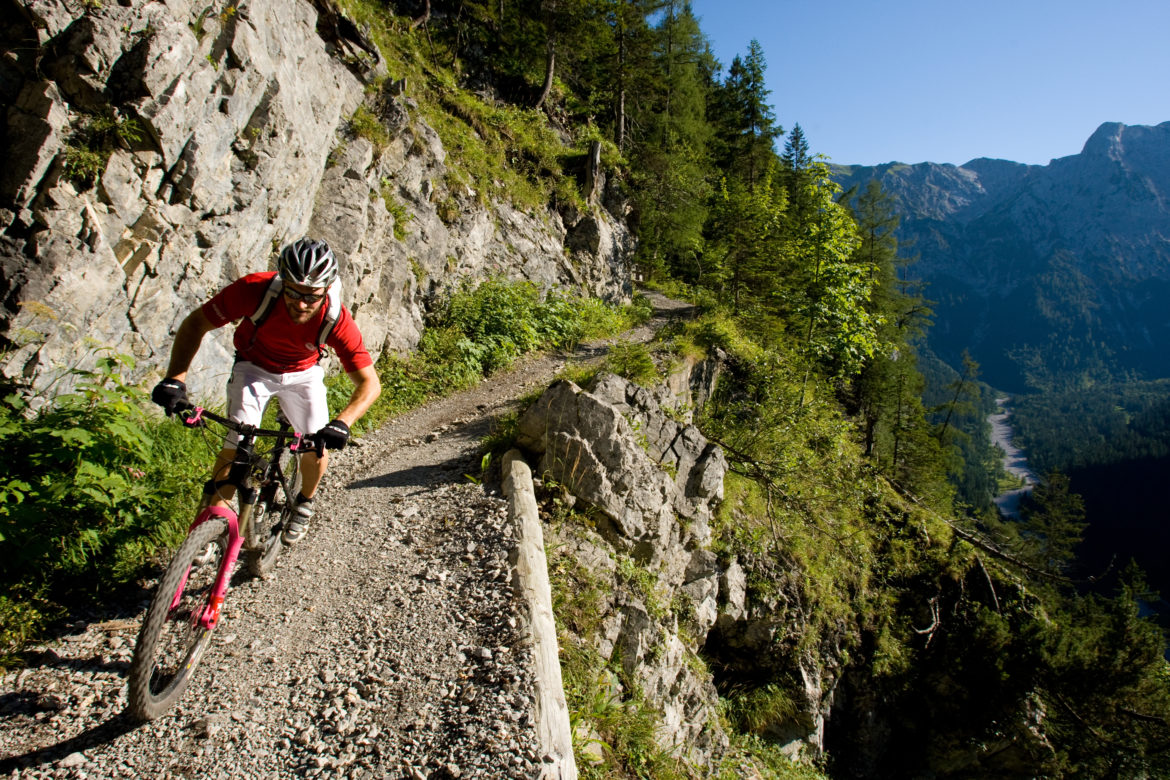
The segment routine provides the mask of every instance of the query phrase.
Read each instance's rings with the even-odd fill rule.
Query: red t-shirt
[[[303,324],[294,324],[282,300],[277,300],[259,328],[250,320],[262,301],[275,272],[248,274],[229,285],[203,305],[202,310],[213,326],[220,327],[234,320],[241,320],[234,333],[233,343],[241,359],[251,362],[272,373],[287,373],[310,368],[318,362],[317,339],[324,319],[327,301],[320,308],[314,318]],[[365,347],[360,332],[347,308],[342,306],[338,320],[324,343],[336,352],[346,373],[372,365],[373,361]]]

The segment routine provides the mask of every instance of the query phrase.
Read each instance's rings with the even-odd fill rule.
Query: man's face
[[[291,319],[297,324],[303,324],[311,320],[323,303],[326,288],[320,287],[314,288],[292,283],[285,281],[283,285],[283,292],[282,299]],[[299,296],[309,296],[308,300]]]

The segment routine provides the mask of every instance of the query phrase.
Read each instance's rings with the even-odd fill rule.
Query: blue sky
[[[753,37],[761,43],[767,63],[767,80],[778,121],[786,131],[799,122],[814,153],[825,154],[833,163],[871,165],[893,161],[961,164],[979,156],[1036,164],[1079,152],[1092,132],[1104,121],[1151,125],[1170,120],[1170,0],[987,0],[962,2],[906,0],[693,0],[692,7],[725,70],[736,55],[745,55]]]

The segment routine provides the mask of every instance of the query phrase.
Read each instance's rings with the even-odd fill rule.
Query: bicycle
[[[142,624],[129,671],[129,712],[139,720],[153,720],[176,703],[209,645],[212,632],[216,628],[238,558],[254,576],[263,576],[272,570],[282,547],[281,534],[293,507],[299,484],[299,453],[320,450],[317,442],[293,431],[283,416],[278,416],[279,431],[245,425],[198,407],[179,413],[184,424],[195,428],[210,420],[240,434],[235,457],[224,480],[209,479],[196,518],[160,580]],[[234,486],[238,498],[239,514],[211,504],[219,489]],[[269,452],[256,452],[257,438],[275,439]],[[282,462],[286,453],[293,453],[285,466]]]

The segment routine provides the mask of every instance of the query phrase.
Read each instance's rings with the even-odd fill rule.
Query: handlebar
[[[176,412],[183,424],[189,427],[203,426],[205,418],[216,422],[248,439],[254,439],[260,437],[268,437],[280,439],[291,439],[290,452],[299,453],[314,451],[319,455],[325,450],[323,442],[319,442],[310,435],[297,433],[291,430],[273,430],[250,425],[219,415],[201,407],[191,407]]]

